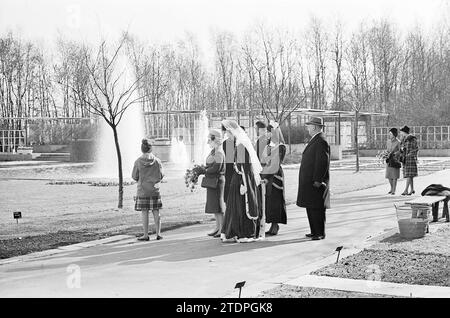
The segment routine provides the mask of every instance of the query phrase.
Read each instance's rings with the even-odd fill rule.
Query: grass
[[[124,209],[117,209],[117,186],[107,180],[100,179],[102,183],[111,186],[89,186],[97,180],[89,176],[90,166],[65,166],[48,168],[44,166],[27,169],[14,169],[0,170],[0,225],[1,255],[10,255],[15,247],[23,253],[55,247],[58,242],[70,244],[97,238],[114,233],[125,233],[131,228],[140,226],[140,213],[135,211],[133,199],[137,185],[124,186]],[[193,222],[207,222],[210,216],[204,213],[206,190],[199,187],[192,193],[184,184],[184,171],[167,169],[166,182],[161,184],[163,207],[161,213],[163,225],[176,223],[189,224]],[[331,170],[331,191],[333,196],[386,183],[383,170],[362,171],[358,173],[344,170]],[[287,204],[295,203],[297,197],[298,167],[285,167],[285,191]],[[21,211],[23,216],[17,226],[12,216],[13,211]],[[22,237],[20,244],[16,243],[18,237]],[[73,240],[67,239],[70,235],[74,236]],[[45,239],[49,240],[48,245],[44,244]],[[20,245],[30,245],[29,249]],[[7,243],[10,239],[14,243]]]

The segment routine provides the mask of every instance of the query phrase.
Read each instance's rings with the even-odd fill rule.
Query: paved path
[[[288,225],[281,226],[280,235],[270,238],[263,242],[240,244],[223,244],[219,240],[207,237],[205,233],[210,230],[210,225],[201,225],[188,227],[164,233],[164,241],[137,242],[133,238],[77,250],[68,250],[63,253],[31,259],[25,257],[23,261],[0,265],[0,297],[222,297],[232,293],[235,283],[244,280],[249,287],[262,281],[306,267],[310,264],[333,254],[336,246],[342,245],[349,249],[361,246],[367,238],[397,226],[395,210],[392,203],[405,201],[413,197],[387,196],[385,185],[378,187],[336,196],[332,200],[333,209],[327,211],[327,239],[320,241],[309,241],[304,238],[304,234],[309,232],[305,210],[292,205],[288,206]],[[417,194],[430,183],[448,183],[450,170],[445,170],[416,179]],[[79,268],[80,288],[68,288],[76,285],[77,269]],[[403,180],[398,186],[401,190],[405,185]]]

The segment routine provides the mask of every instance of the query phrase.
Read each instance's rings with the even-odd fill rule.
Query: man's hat
[[[321,126],[323,127],[324,125],[323,118],[315,117],[311,117],[310,121],[306,122],[306,125],[314,125]]]
[[[410,133],[410,128],[409,127],[405,125],[405,126],[400,129],[400,131],[404,132],[408,134]]]

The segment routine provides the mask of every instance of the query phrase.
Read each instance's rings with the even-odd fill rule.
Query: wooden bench
[[[414,208],[427,207],[432,207],[433,222],[437,222],[438,220],[438,216],[439,204],[442,200],[444,202],[444,206],[443,211],[442,218],[446,217],[446,221],[449,222],[448,199],[446,196],[433,196],[425,195],[427,196],[422,196],[410,201],[404,203],[410,205]]]

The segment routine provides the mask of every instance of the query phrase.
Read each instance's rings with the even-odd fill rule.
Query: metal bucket
[[[399,219],[398,222],[399,229],[399,233],[402,238],[408,239],[412,239],[424,237],[427,229],[428,221],[426,220],[415,218],[411,219],[410,218],[406,219]]]
[[[407,205],[398,205],[394,204],[394,205],[396,209],[397,220],[406,219],[410,219],[412,216],[412,210],[411,206]]]

